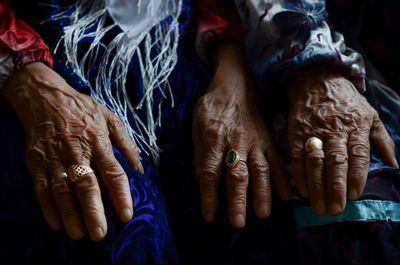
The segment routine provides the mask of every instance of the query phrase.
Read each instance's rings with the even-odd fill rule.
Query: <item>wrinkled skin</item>
[[[288,91],[290,104],[289,127],[289,139],[292,167],[297,189],[302,196],[309,196],[313,209],[320,215],[328,214],[333,215],[342,213],[345,207],[347,198],[351,200],[359,198],[366,183],[370,158],[370,144],[374,145],[385,163],[393,167],[399,168],[395,156],[395,148],[394,143],[387,132],[376,111],[367,101],[363,95],[358,92],[351,82],[335,72],[323,71],[314,71],[305,74],[290,86]],[[304,149],[304,145],[307,139],[313,136],[320,138],[324,144],[324,150],[316,150],[306,153]]]
[[[243,52],[240,47],[232,45],[219,47],[216,52],[214,61],[216,68],[213,80],[207,92],[198,102],[195,110],[193,124],[193,140],[195,147],[195,158],[196,172],[200,186],[202,215],[208,221],[213,221],[217,210],[218,188],[224,166],[226,170],[228,214],[230,223],[237,228],[245,227],[246,214],[247,192],[250,178],[253,194],[254,208],[257,216],[261,218],[269,217],[271,210],[270,174],[274,177],[281,197],[287,200],[290,196],[290,188],[283,163],[273,146],[270,135],[265,126],[259,114],[256,102],[256,98],[244,60],[242,56]],[[242,160],[233,168],[226,167],[225,156],[230,149],[236,150]]]
[[[101,106],[89,97],[74,90],[57,74],[40,62],[27,65],[22,69],[11,76],[5,85],[3,94],[18,114],[26,133],[26,162],[34,181],[34,188],[45,218],[50,226],[54,229],[64,228],[71,239],[80,239],[88,232],[93,240],[101,240],[106,235],[107,225],[100,190],[98,183],[99,179],[104,182],[118,215],[123,222],[127,222],[132,218],[133,212],[132,199],[126,174],[114,156],[112,148],[112,144],[124,154],[132,167],[139,171],[143,172],[140,160],[138,149],[128,136],[121,121],[110,112]],[[74,164],[94,167],[95,173],[87,174],[78,179],[75,183],[70,182],[65,176],[69,166]]]

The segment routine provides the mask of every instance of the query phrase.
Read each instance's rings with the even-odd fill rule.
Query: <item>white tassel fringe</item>
[[[179,37],[178,17],[180,13],[182,0],[178,0],[175,12],[161,22],[154,22],[147,31],[140,33],[138,37],[129,39],[126,32],[121,32],[110,42],[104,43],[103,37],[116,27],[116,23],[106,26],[107,12],[105,0],[78,0],[74,7],[71,15],[65,11],[51,18],[55,20],[70,18],[70,25],[64,27],[64,33],[56,47],[55,51],[62,45],[68,62],[82,80],[86,82],[94,99],[115,113],[124,123],[129,134],[142,151],[153,157],[154,161],[158,162],[160,150],[156,143],[157,137],[155,133],[156,128],[161,125],[161,101],[155,114],[153,112],[154,107],[153,96],[157,88],[166,99],[168,92],[173,104],[173,98],[171,88],[168,82],[168,78],[177,63],[177,49]],[[140,65],[140,72],[143,82],[144,96],[137,105],[133,106],[128,97],[128,92],[126,84],[129,63],[136,54]],[[82,57],[78,59],[78,52],[79,42],[85,38],[94,39]],[[89,82],[90,70],[96,63],[98,66],[99,72],[93,85]],[[138,113],[140,111],[146,115],[145,120],[141,120]],[[133,115],[133,125],[128,120],[128,115]],[[151,0],[147,7],[152,9]],[[143,4],[139,0],[138,5]],[[136,132],[133,128],[137,128]]]

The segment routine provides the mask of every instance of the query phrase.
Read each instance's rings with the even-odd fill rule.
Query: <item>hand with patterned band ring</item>
[[[69,237],[73,239],[81,239],[88,232],[92,240],[100,240],[104,238],[107,232],[107,224],[98,180],[103,181],[113,203],[117,213],[123,222],[127,222],[133,217],[133,205],[128,180],[126,174],[114,155],[112,145],[119,149],[127,159],[130,165],[138,171],[144,172],[140,162],[139,150],[127,134],[123,124],[116,116],[89,97],[74,90],[56,73],[41,63],[30,63],[12,75],[6,83],[3,91],[4,95],[16,111],[26,132],[27,140],[26,158],[28,168],[34,180],[35,191],[45,218],[50,226],[55,230],[64,227]],[[89,167],[94,166],[96,173]]]

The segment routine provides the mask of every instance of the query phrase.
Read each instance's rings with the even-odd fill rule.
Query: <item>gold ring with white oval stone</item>
[[[68,172],[67,174],[68,178],[71,182],[75,182],[81,177],[85,175],[93,172],[93,171],[90,167],[81,165],[72,165],[68,168]]]
[[[309,138],[308,138],[305,144],[305,150],[308,154],[309,153],[315,150],[323,150],[323,144],[322,140],[317,137],[311,137]]]

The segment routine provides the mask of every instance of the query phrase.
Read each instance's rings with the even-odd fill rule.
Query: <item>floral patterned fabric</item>
[[[330,29],[326,21],[327,13],[325,7],[325,0],[312,1],[308,0],[281,0],[277,1],[269,0],[265,1],[255,0],[236,0],[232,1],[199,1],[200,8],[216,13],[214,17],[203,11],[199,21],[199,38],[204,46],[210,43],[210,36],[215,35],[221,38],[231,35],[235,28],[238,33],[237,20],[232,14],[232,2],[236,3],[237,11],[240,15],[245,35],[246,48],[250,66],[258,79],[261,89],[277,89],[299,75],[303,69],[320,65],[336,67],[342,71],[353,82],[360,92],[365,92],[364,78],[365,74],[365,68],[363,60],[360,54],[347,47],[341,34]],[[200,52],[206,48],[199,48]],[[209,22],[210,16],[213,23]]]

